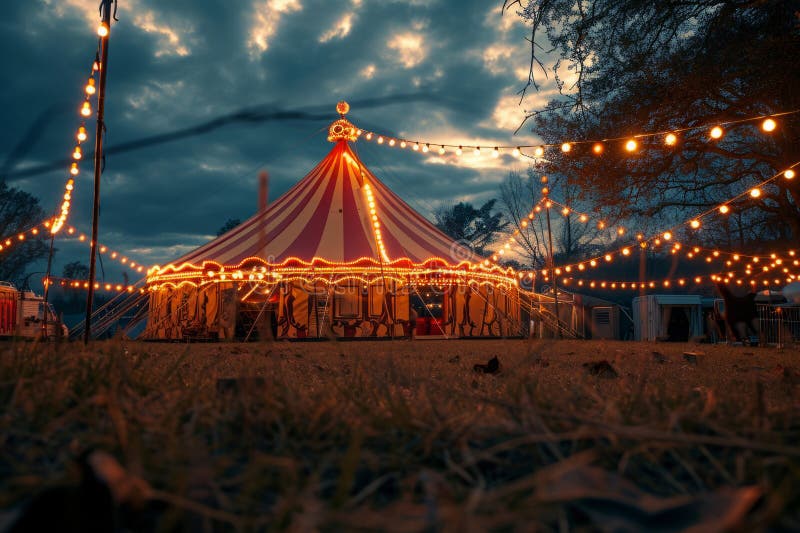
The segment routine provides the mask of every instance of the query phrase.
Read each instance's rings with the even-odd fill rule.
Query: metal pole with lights
[[[48,306],[49,288],[51,284],[51,275],[52,261],[54,253],[54,243],[55,233],[51,233],[51,242],[50,242],[48,259],[46,275],[44,283],[44,296],[43,294],[44,305],[42,329],[42,338],[47,341],[48,337]],[[53,220],[55,220],[54,216]]]
[[[102,144],[104,125],[104,109],[105,91],[108,68],[108,49],[111,19],[111,5],[115,0],[101,0],[101,23],[97,30],[100,38],[100,60],[99,64],[100,74],[98,92],[94,163],[94,184],[92,230],[90,247],[89,282],[87,297],[84,337],[84,344],[88,344],[91,334],[91,321],[96,271],[96,252],[98,236],[100,181],[102,166],[103,148]]]
[[[543,185],[542,189],[542,193],[545,199],[545,204],[549,249],[549,270],[552,281],[552,288],[554,296],[554,308],[556,323],[555,337],[560,339],[560,322],[558,304],[557,278],[555,273],[552,236],[551,227],[550,211],[551,203],[548,198],[549,190],[547,185],[548,181],[547,176],[542,176],[541,181]]]

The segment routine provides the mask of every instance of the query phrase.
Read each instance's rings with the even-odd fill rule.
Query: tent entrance
[[[242,341],[267,341],[277,339],[277,304],[269,302],[256,302],[240,302],[237,316],[235,332],[235,339]]]

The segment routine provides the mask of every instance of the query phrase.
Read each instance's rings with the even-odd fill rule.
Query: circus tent
[[[349,107],[343,102],[336,107],[342,117],[330,125],[328,138],[335,146],[316,167],[279,198],[235,228],[169,264],[150,269],[147,279],[151,308],[145,337],[158,339],[251,337],[255,333],[259,337],[408,336],[413,332],[451,337],[513,335],[519,332],[520,318],[519,292],[515,273],[476,255],[469,247],[450,238],[398,197],[364,165],[349,144],[358,140],[360,131],[343,117]]]

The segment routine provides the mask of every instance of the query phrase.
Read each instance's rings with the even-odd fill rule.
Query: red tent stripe
[[[285,195],[263,212],[252,217],[241,231],[224,235],[211,243],[188,258],[188,262],[196,260],[198,256],[208,260],[212,260],[225,264],[231,263],[238,257],[244,258],[260,254],[259,246],[261,238],[261,227],[268,228],[271,223],[276,222],[276,226],[266,232],[265,240],[266,244],[272,240],[292,222],[317,192],[317,186],[326,176],[330,168],[335,162],[334,158],[327,158],[308,175],[309,180],[302,180],[305,186],[297,189],[291,197],[284,201]],[[291,207],[291,211],[287,214],[284,210]]]
[[[339,141],[321,162],[300,181],[264,210],[255,214],[238,227],[187,254],[174,263],[178,266],[184,263],[199,265],[205,260],[227,265],[237,265],[247,258],[255,256],[272,263],[281,263],[290,257],[312,262],[314,258],[334,262],[352,262],[364,257],[380,258],[372,221],[363,185],[362,172],[370,186],[375,200],[378,219],[381,223],[381,237],[390,261],[406,258],[418,264],[437,256],[454,265],[466,259],[476,262],[481,260],[467,248],[455,242],[418,213],[366,169],[345,141]]]

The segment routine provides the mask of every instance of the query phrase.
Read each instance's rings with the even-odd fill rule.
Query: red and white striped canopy
[[[273,265],[299,260],[307,264],[322,261],[328,263],[356,263],[362,261],[390,263],[401,260],[418,264],[437,258],[453,266],[464,262],[479,263],[484,259],[474,254],[470,248],[454,241],[403,201],[365,167],[344,139],[339,139],[331,151],[314,169],[282,196],[239,226],[174,262],[174,267],[189,264],[199,266],[208,260],[222,265],[238,265],[250,258],[259,258]]]

